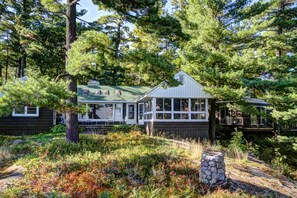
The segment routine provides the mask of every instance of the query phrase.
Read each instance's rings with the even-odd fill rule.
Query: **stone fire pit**
[[[209,151],[204,151],[202,155],[202,156],[199,174],[199,180],[203,183],[207,184],[211,186],[219,186],[226,185],[227,183],[227,179],[225,173],[225,169],[224,156],[221,152]]]

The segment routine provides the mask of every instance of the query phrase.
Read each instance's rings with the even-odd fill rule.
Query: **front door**
[[[126,120],[126,124],[136,124],[136,105],[134,104],[128,103],[127,106],[127,113]]]
[[[115,115],[114,113],[115,118],[114,116],[114,121],[122,122],[121,121],[123,120],[122,115],[123,110],[122,112],[123,105],[121,104],[115,104],[115,113],[114,111]]]
[[[143,103],[139,103],[138,106],[138,121],[139,125],[144,125],[144,104]]]

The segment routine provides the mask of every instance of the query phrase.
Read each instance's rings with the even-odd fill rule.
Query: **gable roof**
[[[212,98],[212,96],[204,91],[203,90],[203,86],[186,73],[184,71],[180,71],[173,77],[178,80],[182,79],[182,84],[176,87],[162,87],[163,83],[160,84],[153,89],[144,96],[145,97],[162,97],[191,98]]]
[[[78,85],[78,90],[77,88],[78,96],[78,101],[80,102],[95,101],[99,102],[100,101],[134,101],[138,98],[142,96],[147,92],[152,89],[152,87],[144,86],[112,86],[92,85]],[[84,90],[88,90],[89,94],[84,94]],[[100,92],[101,90],[101,94],[96,94],[96,92]],[[105,94],[108,90],[110,94]],[[116,94],[120,92],[120,94]]]

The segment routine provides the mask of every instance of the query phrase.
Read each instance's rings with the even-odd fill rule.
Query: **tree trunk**
[[[215,99],[211,99],[210,109],[209,122],[209,136],[212,144],[215,144],[215,139],[216,123],[216,119],[215,115],[216,111],[216,101]]]
[[[76,0],[67,0],[66,21],[66,50],[68,51],[70,48],[71,43],[75,41],[76,39]],[[66,114],[66,140],[69,142],[79,143],[78,124],[78,117],[76,112],[74,111],[67,111]],[[72,92],[77,93],[77,79],[73,76],[69,76],[68,79],[69,80],[68,91]],[[73,97],[71,97],[68,102],[74,105],[78,104],[77,103],[77,96]],[[68,61],[67,54],[66,56],[66,70],[67,72],[67,67]]]
[[[24,53],[21,58],[21,77],[25,76],[26,64],[26,54]]]
[[[22,58],[19,58],[18,61],[17,76],[17,78],[20,78],[21,76],[21,72],[22,68],[21,70],[22,66]]]
[[[9,61],[8,54],[8,50],[7,52],[6,62],[5,69],[5,83],[7,83],[8,77],[8,69]]]

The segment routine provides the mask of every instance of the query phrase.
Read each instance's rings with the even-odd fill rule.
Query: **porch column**
[[[85,118],[88,119],[88,103],[86,103],[86,109]]]
[[[153,98],[152,101],[152,113],[153,111],[152,116],[152,120],[155,120],[156,118],[156,98]]]
[[[208,105],[208,99],[205,99],[205,106],[206,116],[206,120],[210,119],[209,118]]]

